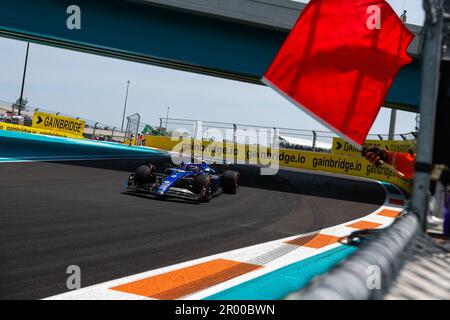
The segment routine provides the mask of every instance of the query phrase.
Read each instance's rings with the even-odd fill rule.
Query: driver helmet
[[[196,172],[200,170],[201,169],[197,166],[193,164],[187,164],[185,168],[187,169],[185,170],[192,171]]]

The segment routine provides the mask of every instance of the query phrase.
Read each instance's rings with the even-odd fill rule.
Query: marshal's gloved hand
[[[362,156],[364,157],[372,163],[377,166],[381,164],[381,161],[386,162],[387,162],[387,152],[377,147],[373,147],[369,149],[364,148],[362,151]]]

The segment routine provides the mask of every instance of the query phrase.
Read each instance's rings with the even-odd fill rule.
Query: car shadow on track
[[[120,194],[124,195],[141,198],[154,200],[157,201],[171,202],[178,203],[184,203],[194,205],[198,205],[202,203],[198,202],[187,199],[168,198],[164,198],[151,195],[150,194],[136,193],[124,191]]]
[[[386,196],[385,191],[381,185],[375,182],[352,179],[341,178],[313,172],[304,172],[285,170],[280,169],[276,175],[270,176],[264,176],[260,174],[260,167],[245,165],[235,165],[231,167],[240,172],[240,185],[247,187],[265,189],[275,191],[327,198],[380,205],[384,203]]]

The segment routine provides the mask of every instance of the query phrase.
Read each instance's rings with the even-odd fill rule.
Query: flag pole
[[[395,167],[387,163],[382,160],[378,160],[380,161],[380,165],[384,166],[391,170],[394,174],[401,178],[405,178],[405,176],[402,172],[398,171]]]
[[[395,168],[395,167],[380,159],[379,159],[376,164],[376,165],[383,166],[389,169],[397,176],[401,178],[405,178],[405,175],[401,172]],[[357,149],[361,152],[362,156],[367,151],[366,147],[361,148],[363,149]]]

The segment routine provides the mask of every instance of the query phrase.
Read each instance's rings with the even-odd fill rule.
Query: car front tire
[[[134,179],[135,183],[139,185],[146,184],[150,183],[152,179],[152,175],[154,170],[154,166],[152,165],[140,165],[135,172],[134,177]]]
[[[211,176],[210,176],[206,174],[201,174],[203,175],[199,175],[195,178],[194,185],[194,193],[198,194],[199,196],[199,201],[204,202],[209,202],[211,198]]]

